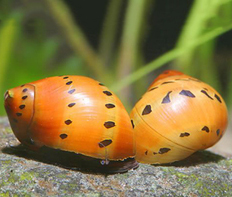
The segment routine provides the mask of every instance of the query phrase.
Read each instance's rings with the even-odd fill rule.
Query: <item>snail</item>
[[[113,92],[110,91],[107,87],[95,80],[87,77],[81,76],[68,75],[64,76],[51,77],[25,84],[9,90],[5,94],[5,107],[11,127],[15,135],[22,144],[33,150],[37,150],[44,146],[65,151],[77,153],[92,158],[99,159],[102,165],[107,164],[112,161],[124,161],[128,158],[132,160],[135,154],[132,124],[129,115],[120,101]],[[135,167],[137,162],[133,161],[127,168]]]
[[[132,110],[130,116],[134,127],[136,146],[136,160],[141,163],[158,164],[163,164],[170,163],[184,159],[199,150],[202,150],[212,146],[222,137],[226,129],[228,120],[226,104],[218,92],[210,86],[199,80],[184,74],[178,71],[168,70],[158,76],[150,86],[147,91],[137,103]]]

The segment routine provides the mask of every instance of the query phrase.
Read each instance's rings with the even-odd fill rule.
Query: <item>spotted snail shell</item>
[[[133,130],[129,116],[119,99],[106,87],[102,84],[90,78],[82,76],[70,76],[52,77],[33,82],[8,90],[5,94],[5,106],[11,126],[15,135],[21,143],[33,149],[45,146],[72,152],[78,153],[95,158],[113,160],[123,160],[126,158],[134,156],[133,134]]]
[[[130,114],[134,127],[136,146],[136,159],[138,162],[155,164],[156,163],[169,163],[184,159],[193,153],[198,150],[205,149],[213,145],[221,138],[225,131],[227,126],[227,109],[225,103],[219,93],[210,86],[194,78],[177,71],[166,71],[156,78],[147,91],[137,103]]]

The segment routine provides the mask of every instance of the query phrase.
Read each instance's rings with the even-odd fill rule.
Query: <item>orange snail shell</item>
[[[11,126],[15,135],[21,143],[33,149],[45,146],[72,152],[78,153],[95,158],[111,160],[123,160],[130,157],[134,157],[133,130],[129,116],[119,99],[106,87],[100,83],[92,79],[82,76],[70,76],[51,77],[20,86],[7,91],[5,95],[5,106]]]
[[[142,99],[137,102],[130,115],[134,125],[135,138],[136,144],[136,160],[139,162],[156,164],[169,163],[183,159],[187,157],[198,150],[205,149],[215,144],[222,136],[226,129],[228,120],[227,113],[227,109],[225,103],[219,93],[210,86],[196,79],[177,71],[166,71],[156,78],[142,98]]]

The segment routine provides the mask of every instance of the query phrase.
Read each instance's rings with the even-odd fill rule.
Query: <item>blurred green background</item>
[[[103,0],[99,1],[89,0],[82,1],[72,0],[40,0],[0,0],[0,95],[0,102],[3,103],[3,94],[8,89],[29,82],[50,76],[70,74],[75,75],[86,75],[102,82],[118,95],[129,111],[144,92],[157,75],[166,69],[176,69],[207,82],[221,93],[230,109],[232,104],[232,0],[165,0],[161,1],[149,0]],[[3,104],[0,107],[0,116],[5,114]]]

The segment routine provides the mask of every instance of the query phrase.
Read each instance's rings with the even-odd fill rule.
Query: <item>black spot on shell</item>
[[[28,89],[26,88],[21,91],[24,92],[24,93],[28,91]]]
[[[169,152],[171,149],[169,148],[160,148],[159,152],[157,153],[162,154]]]
[[[66,126],[67,125],[69,125],[73,122],[69,119],[65,121]]]
[[[196,96],[190,91],[188,90],[183,90],[178,94],[186,96],[193,98]]]
[[[69,136],[66,134],[60,134],[60,138],[63,139],[67,138]]]
[[[152,112],[151,107],[151,105],[146,105],[146,106],[143,111],[142,114],[142,115],[146,115]]]
[[[24,100],[28,97],[28,95],[27,97],[26,95],[21,98]]]
[[[62,78],[65,79],[69,78],[70,77],[66,76],[64,77]]]
[[[134,127],[134,123],[132,119],[131,122],[133,129]]]
[[[23,115],[21,114],[23,113],[16,113],[16,114],[18,117]]]
[[[216,133],[218,137],[220,133],[220,129],[219,128],[216,132]]]
[[[165,81],[167,82],[163,82],[161,85],[172,83],[174,83],[174,81]]]
[[[23,87],[26,85],[24,84],[22,85],[20,86]]]
[[[116,106],[113,104],[109,103],[104,105],[109,109],[114,108]]]
[[[16,123],[18,123],[18,120],[14,118],[13,117],[13,121]]]
[[[179,137],[186,137],[190,135],[190,133],[184,132],[185,133],[181,133]]]
[[[222,103],[221,98],[216,94],[213,96],[221,103]]]
[[[107,146],[111,144],[112,142],[112,140],[110,139],[106,139],[108,140],[104,140],[98,143],[99,147],[102,148]]]
[[[150,91],[157,89],[159,87],[154,87],[149,90]]]
[[[112,93],[108,91],[104,91],[102,92],[108,96],[111,96],[112,94]]]
[[[169,96],[172,91],[169,91],[165,97],[163,99],[161,103],[164,104],[172,102],[170,100],[170,96]]]
[[[77,103],[70,103],[69,105],[68,103],[68,107],[72,107]]]
[[[153,152],[154,155],[159,154],[157,152]]]
[[[65,84],[68,85],[69,85],[73,83],[74,82],[70,81]]]
[[[212,100],[214,99],[204,90],[201,90],[202,93],[206,95],[206,96]]]
[[[20,109],[24,109],[25,107],[25,105],[20,105],[19,107]]]
[[[146,150],[145,153],[146,156],[148,154],[148,150]]]
[[[107,129],[110,128],[114,127],[115,126],[115,122],[111,121],[108,121],[104,123],[104,125]]]
[[[104,86],[104,84],[103,83],[99,83],[100,86]]]
[[[75,92],[75,89],[72,89],[67,92],[70,94],[71,94]]]
[[[209,129],[207,126],[205,126],[200,130],[205,131],[206,131],[208,134],[210,130]]]

